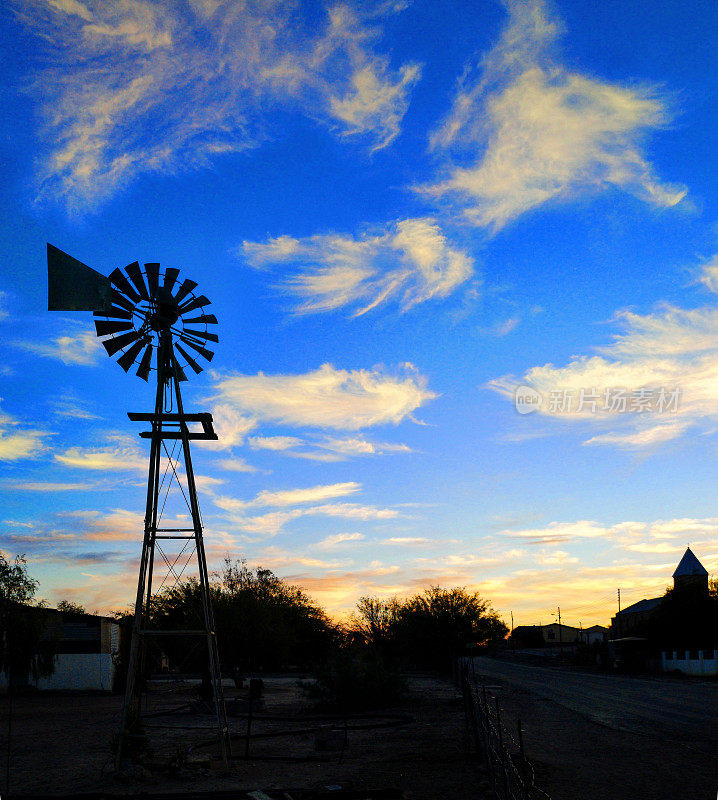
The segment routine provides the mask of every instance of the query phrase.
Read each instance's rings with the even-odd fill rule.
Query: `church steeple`
[[[688,546],[673,575],[674,583],[674,588],[689,586],[695,586],[708,591],[708,573],[701,563]]]

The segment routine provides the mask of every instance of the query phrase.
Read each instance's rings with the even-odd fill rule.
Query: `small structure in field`
[[[47,608],[27,608],[28,612],[42,614],[45,626],[43,640],[50,645],[54,654],[54,671],[51,676],[34,680],[29,676],[14,679],[13,684],[24,683],[40,690],[57,690],[112,691],[115,678],[117,657],[120,649],[120,624],[113,618],[99,615],[75,612],[70,612]],[[0,671],[0,688],[7,688],[7,677]]]

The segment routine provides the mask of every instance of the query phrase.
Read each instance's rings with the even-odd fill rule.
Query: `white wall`
[[[698,676],[703,675],[718,675],[718,658],[716,658],[716,650],[711,650],[705,651],[699,650],[697,659],[688,658],[691,652],[687,650],[683,652],[685,658],[680,659],[676,657],[678,651],[662,651],[662,668],[664,672],[677,670],[686,674]]]
[[[54,674],[48,678],[40,678],[37,683],[37,689],[64,690],[100,690],[111,691],[114,674],[114,667],[111,654],[60,654],[56,656]]]

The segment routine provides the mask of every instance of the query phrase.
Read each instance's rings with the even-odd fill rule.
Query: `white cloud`
[[[333,503],[283,510],[274,510],[260,515],[248,515],[247,511],[254,505],[253,501],[248,502],[229,497],[214,497],[215,504],[227,512],[227,518],[230,524],[243,532],[263,536],[275,536],[291,521],[308,516],[323,516],[348,519],[366,522],[378,520],[384,521],[397,518],[400,514],[396,509],[349,503]],[[304,500],[291,498],[291,492],[287,492],[285,497],[281,497],[282,493],[278,493],[279,501],[296,502],[305,502]],[[297,490],[297,498],[301,497],[302,490]],[[306,490],[308,501],[311,490]],[[350,494],[354,490],[348,490],[343,494]]]
[[[303,440],[292,436],[257,436],[248,438],[249,445],[254,449],[264,449],[274,451],[283,451],[304,444]]]
[[[85,482],[81,483],[66,483],[43,481],[31,481],[17,482],[15,481],[10,484],[0,484],[0,490],[5,491],[51,492],[82,491],[86,491],[95,490],[102,487],[98,484]]]
[[[212,409],[213,427],[218,437],[217,441],[211,440],[199,440],[199,444],[206,449],[215,450],[225,450],[242,444],[246,435],[257,427],[256,419],[242,415],[231,404],[220,403],[214,405]]]
[[[70,447],[63,453],[56,453],[54,457],[59,462],[65,466],[74,468],[105,471],[146,471],[148,467],[147,455],[142,452],[133,439],[123,435],[114,435],[107,437],[112,444],[102,447]]]
[[[344,460],[351,457],[408,453],[413,452],[407,445],[382,442],[373,442],[361,436],[341,438],[326,437],[322,439],[304,439],[292,436],[257,436],[248,438],[248,444],[254,449],[261,449],[279,452],[291,457],[330,463]]]
[[[322,550],[334,549],[348,543],[357,542],[364,539],[364,535],[355,531],[354,533],[344,533],[331,535],[326,537],[320,541],[311,545],[312,548]]]
[[[41,342],[19,341],[15,343],[18,347],[41,356],[56,359],[67,365],[79,365],[90,366],[95,365],[104,351],[94,331],[89,329],[75,333],[69,333],[52,338],[47,342]]]
[[[71,395],[63,395],[50,401],[53,413],[57,416],[65,418],[90,420],[99,418],[97,415],[87,410],[86,404],[75,397]]]
[[[630,311],[620,311],[614,319],[624,330],[614,335],[613,343],[597,349],[600,355],[573,357],[564,367],[548,364],[531,368],[520,378],[509,375],[492,380],[488,386],[513,400],[518,386],[528,386],[538,391],[542,399],[538,413],[556,419],[591,423],[605,429],[586,440],[589,445],[612,445],[626,449],[655,447],[697,429],[712,430],[718,418],[718,310],[713,306],[685,309],[664,305],[655,312],[643,315]],[[712,266],[709,261],[704,275],[709,282]],[[554,403],[555,399],[570,398],[570,407],[562,402]]]
[[[27,430],[15,432],[8,432],[6,429],[0,428],[0,460],[5,461],[14,461],[23,459],[36,457],[45,449],[43,439],[47,435],[45,431]]]
[[[293,265],[299,270],[283,281],[283,289],[300,299],[295,308],[296,313],[309,313],[333,311],[343,308],[352,308],[354,316],[361,315],[383,303],[397,300],[402,312],[433,298],[447,297],[474,274],[473,258],[450,244],[438,222],[432,218],[410,218],[397,221],[377,232],[368,232],[359,237],[336,233],[320,234],[300,239],[282,236],[262,242],[245,242],[236,252],[255,268],[271,265]]]
[[[306,503],[313,503],[353,494],[361,489],[361,485],[355,482],[344,482],[335,484],[285,490],[271,491],[263,490],[253,500],[243,504],[244,507],[268,506],[291,506]]]
[[[0,409],[0,461],[13,461],[34,458],[43,453],[46,449],[45,438],[50,435],[48,431],[21,428],[18,420]]]
[[[613,187],[622,189],[657,207],[675,206],[687,192],[681,187],[660,182],[640,146],[648,132],[665,125],[670,120],[666,105],[653,88],[612,84],[572,72],[558,61],[555,50],[561,27],[543,0],[503,0],[510,16],[500,41],[481,59],[478,69],[469,69],[460,81],[450,113],[431,138],[433,149],[452,152],[457,159],[447,169],[447,177],[421,189],[435,197],[457,197],[469,221],[496,231],[516,217],[553,199],[567,199],[582,191]]]
[[[245,459],[238,457],[233,458],[218,460],[217,464],[220,468],[228,471],[250,473],[258,471],[257,468],[247,463]]]
[[[399,133],[413,87],[421,75],[419,66],[408,62],[396,69],[373,47],[382,34],[378,18],[339,2],[323,17],[313,18],[298,4],[264,0],[251,4],[192,2],[184,4],[164,4],[135,0],[102,1],[52,0],[45,7],[31,0],[19,0],[18,17],[35,36],[34,45],[48,65],[33,78],[46,122],[38,185],[41,196],[64,199],[70,208],[86,209],[107,199],[142,173],[169,173],[206,166],[222,154],[254,148],[272,134],[264,118],[276,106],[296,109],[343,135],[358,137],[373,150],[387,146]]]
[[[330,438],[317,442],[317,446],[338,455],[345,456],[382,455],[386,454],[409,453],[413,451],[406,444],[369,441],[363,437],[354,437],[350,438]]]
[[[6,292],[0,291],[0,321],[7,319],[10,313],[7,310],[7,304],[8,296]]]
[[[612,524],[606,524],[590,520],[582,520],[563,522],[555,521],[541,527],[529,528],[504,529],[500,532],[501,536],[520,539],[532,544],[568,544],[586,539],[603,540],[623,550],[642,552],[668,552],[678,549],[684,549],[687,537],[693,542],[714,539],[718,523],[718,518],[677,518],[668,520],[640,521],[624,521]],[[670,549],[658,544],[670,543]],[[554,551],[554,555],[563,551]]]
[[[408,364],[394,376],[380,370],[339,370],[328,364],[314,371],[299,375],[266,375],[260,372],[257,376],[237,375],[215,376],[216,399],[258,419],[291,425],[352,430],[388,423],[398,424],[424,403],[437,396],[426,388],[426,380]]]

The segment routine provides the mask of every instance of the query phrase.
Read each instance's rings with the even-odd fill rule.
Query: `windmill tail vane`
[[[117,268],[107,277],[48,243],[48,310],[85,310],[94,311],[96,332],[109,356],[118,356],[117,363],[127,372],[136,365],[136,374],[147,382],[152,370],[159,370],[165,379],[174,371],[181,381],[187,380],[186,368],[198,374],[202,371],[201,360],[211,361],[214,354],[206,345],[220,341],[211,328],[217,325],[217,318],[205,310],[210,302],[206,296],[194,293],[198,283],[187,278],[180,281],[178,268],[161,269],[159,263],[145,263],[144,268],[136,261],[123,268]],[[165,363],[159,363],[160,342],[165,337]]]
[[[218,324],[215,315],[206,312],[210,301],[205,295],[196,293],[197,283],[187,278],[181,280],[178,268],[161,268],[159,263],[134,263],[113,270],[107,277],[48,243],[48,310],[92,310],[97,334],[107,352],[127,372],[134,367],[137,376],[148,382],[151,373],[156,371],[157,389],[154,413],[128,413],[131,421],[149,423],[152,429],[139,434],[150,441],[150,448],[144,531],[121,724],[116,757],[119,768],[130,758],[134,729],[140,717],[141,696],[147,667],[149,639],[158,634],[173,634],[180,637],[199,637],[207,642],[205,669],[210,678],[220,753],[226,764],[230,753],[230,740],[222,689],[222,682],[201,520],[190,450],[191,440],[216,440],[211,413],[185,414],[179,384],[187,379],[188,370],[198,375],[203,369],[202,361],[211,361],[214,355],[207,344],[219,342],[212,328]],[[195,559],[200,588],[200,606],[196,613],[201,625],[197,630],[158,630],[152,617],[154,579],[155,593],[178,586],[191,559]],[[171,527],[163,518],[172,480],[177,486],[191,518],[191,527]],[[162,548],[168,546],[164,540],[186,540],[181,552],[174,558]],[[163,560],[169,569],[160,583],[157,567]],[[202,431],[190,430],[190,423],[201,424]],[[185,562],[181,571],[175,568],[181,555]]]

